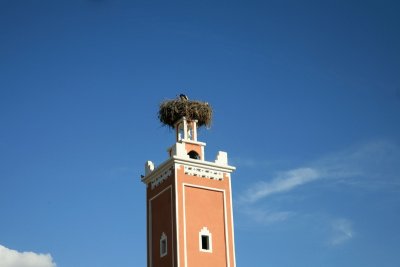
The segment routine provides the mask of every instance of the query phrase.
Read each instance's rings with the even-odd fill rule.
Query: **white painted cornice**
[[[202,168],[206,168],[211,170],[229,173],[233,172],[236,168],[232,166],[228,165],[223,165],[212,162],[199,160],[188,158],[182,158],[177,156],[173,156],[165,161],[157,167],[153,171],[142,178],[141,181],[146,184],[150,183],[153,179],[161,175],[175,164],[180,164],[185,165]]]
[[[174,160],[173,158],[169,158],[169,159],[165,161],[154,169],[154,171],[144,176],[141,180],[142,182],[146,184],[150,183],[153,179],[153,178],[157,177],[163,173],[173,166]]]
[[[228,165],[223,165],[212,162],[199,160],[188,158],[182,158],[175,156],[173,156],[174,162],[180,164],[184,164],[196,167],[200,167],[204,168],[204,167],[208,168],[212,170],[226,172],[230,173],[237,169],[235,167]]]

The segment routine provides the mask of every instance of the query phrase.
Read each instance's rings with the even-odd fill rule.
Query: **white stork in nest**
[[[190,99],[184,94],[180,94],[179,96],[180,100],[187,101]]]

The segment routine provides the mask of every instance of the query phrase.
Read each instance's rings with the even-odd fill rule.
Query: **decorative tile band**
[[[168,178],[172,173],[172,169],[172,168],[165,171],[159,176],[158,177],[153,179],[151,182],[151,189],[153,189],[158,186]]]
[[[223,173],[219,171],[210,170],[197,167],[188,166],[184,166],[184,173],[188,175],[195,176],[202,178],[206,178],[211,179],[222,181],[223,179]]]

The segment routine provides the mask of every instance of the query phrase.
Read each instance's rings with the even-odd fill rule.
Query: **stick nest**
[[[197,120],[198,127],[204,126],[209,127],[211,126],[212,116],[212,109],[210,105],[206,102],[186,100],[180,99],[176,99],[172,100],[166,100],[161,103],[159,108],[158,117],[161,123],[170,127],[173,129],[177,121],[184,117],[188,120]]]

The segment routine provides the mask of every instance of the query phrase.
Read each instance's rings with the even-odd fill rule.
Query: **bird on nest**
[[[180,94],[179,97],[179,99],[184,101],[188,101],[190,99],[184,94]]]

